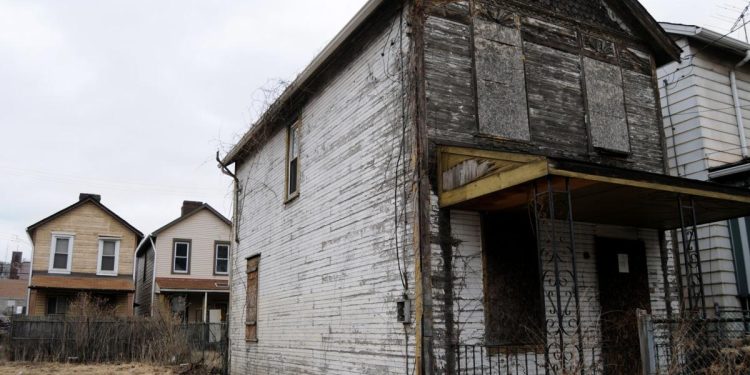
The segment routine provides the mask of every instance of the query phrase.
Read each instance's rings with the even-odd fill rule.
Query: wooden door
[[[597,269],[599,285],[601,312],[600,323],[602,338],[602,358],[605,374],[639,374],[641,365],[636,309],[650,310],[650,296],[645,248],[643,242],[629,240],[597,238],[596,244]]]

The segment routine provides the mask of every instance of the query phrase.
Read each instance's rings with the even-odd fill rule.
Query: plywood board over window
[[[630,152],[629,132],[624,97],[622,72],[619,66],[586,57],[583,58],[584,66],[586,90],[589,112],[589,120],[592,145],[598,149],[626,154]]]
[[[245,337],[246,341],[258,341],[257,329],[258,297],[258,275],[260,256],[258,255],[247,259],[246,308],[245,314],[246,314],[245,322],[246,328]]]
[[[475,44],[479,132],[484,135],[493,136],[507,139],[529,141],[530,136],[523,55],[521,33],[516,20],[512,17],[504,24],[479,19],[475,20]]]

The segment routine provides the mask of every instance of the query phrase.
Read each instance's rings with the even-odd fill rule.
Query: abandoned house
[[[28,283],[27,314],[33,316],[65,315],[69,313],[69,305],[81,293],[89,294],[108,307],[118,316],[132,316],[134,299],[133,264],[135,248],[143,237],[142,233],[101,203],[101,196],[92,194],[81,194],[77,202],[28,227],[27,231],[33,245],[31,271]]]
[[[664,28],[682,49],[681,61],[668,64],[658,69],[658,76],[670,174],[677,176],[734,185],[746,188],[750,187],[750,150],[747,145],[750,122],[750,71],[749,61],[750,44],[699,26],[662,23]],[[700,226],[698,231],[701,244],[701,263],[708,305],[730,310],[750,308],[750,249],[748,223],[744,217]]]
[[[156,230],[142,241],[136,250],[135,273],[136,294],[135,299],[135,313],[139,316],[149,316],[164,312],[178,316],[186,323],[196,323],[203,322],[218,323],[225,322],[229,297],[228,274],[231,222],[208,204],[202,202],[184,201],[178,218]]]
[[[562,374],[578,373],[637,374],[643,367],[635,311],[659,317],[707,309],[696,226],[750,214],[750,191],[668,174],[656,68],[680,59],[680,49],[636,0],[479,0],[417,1],[371,0],[283,93],[221,161],[221,168],[235,180],[234,238],[230,269],[230,351],[232,374]],[[671,243],[665,231],[678,229],[679,238]],[[674,254],[688,254],[680,266]],[[674,253],[668,243],[683,247]]]

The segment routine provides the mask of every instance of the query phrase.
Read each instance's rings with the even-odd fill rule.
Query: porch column
[[[536,228],[540,281],[546,321],[545,350],[546,366],[554,373],[561,373],[574,369],[581,369],[584,363],[583,341],[581,321],[573,215],[569,179],[564,179],[564,189],[556,188],[552,177],[548,176],[545,183],[535,183],[533,202]]]
[[[688,305],[689,311],[694,312],[700,310],[701,317],[706,315],[706,307],[701,259],[698,235],[697,220],[694,198],[692,197],[678,196],[678,203],[681,229],[680,227],[682,246],[682,254],[684,262],[685,276],[685,281],[684,285],[687,290]]]
[[[207,323],[207,309],[208,303],[207,305],[208,297],[208,292],[206,292],[204,293],[203,306],[203,312],[202,310],[203,316],[203,323]]]

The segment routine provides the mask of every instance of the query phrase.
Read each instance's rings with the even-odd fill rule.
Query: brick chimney
[[[203,202],[193,201],[184,201],[182,207],[181,212],[181,216],[184,216],[189,213],[197,209],[203,205]]]
[[[21,270],[22,264],[22,252],[13,251],[12,258],[10,268],[10,272],[9,279],[19,279],[19,274]]]
[[[86,199],[91,198],[99,202],[101,201],[101,195],[95,194],[84,193],[80,193],[79,196],[79,201],[82,201]]]

